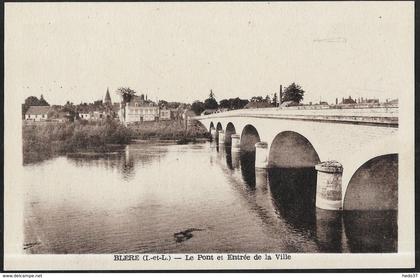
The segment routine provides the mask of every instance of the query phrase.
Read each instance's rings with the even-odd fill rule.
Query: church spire
[[[111,97],[110,98],[109,88],[107,88],[107,89],[104,102],[106,104],[112,104]]]

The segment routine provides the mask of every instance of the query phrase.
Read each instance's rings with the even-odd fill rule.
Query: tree
[[[125,123],[126,117],[126,104],[130,102],[133,97],[135,96],[136,92],[128,87],[121,87],[117,89],[117,94],[119,94],[122,98],[123,115],[124,121]]]
[[[299,103],[303,100],[303,96],[305,91],[298,85],[293,82],[292,84],[285,88],[283,95],[283,97],[282,102],[289,101],[295,101],[293,102]]]
[[[31,96],[25,99],[25,104],[29,105],[30,106],[38,106],[39,104],[39,100],[38,98],[34,96]]]
[[[219,101],[219,107],[222,108],[231,108],[231,101],[227,99],[222,99],[224,100]]]
[[[271,99],[269,95],[266,95],[265,100],[267,103],[271,103]]]
[[[241,99],[238,97],[237,97],[233,99],[229,99],[231,105],[231,109],[242,109],[250,102],[246,99]]]
[[[44,98],[42,94],[41,94],[39,102],[38,100],[38,105],[43,106],[49,106],[49,104]]]
[[[218,108],[218,104],[216,100],[213,98],[209,98],[205,100],[204,104],[204,108],[207,109],[216,109]]]
[[[164,107],[168,108],[168,102],[164,100],[159,100],[158,105],[160,107]]]
[[[62,112],[66,112],[66,116],[69,120],[69,121],[73,122],[75,118],[76,118],[78,114],[76,112],[76,106],[71,102],[69,101],[68,100],[64,106],[63,105]]]
[[[218,108],[218,104],[214,96],[215,96],[211,89],[210,92],[209,96],[204,102],[204,109],[216,109]]]
[[[117,89],[117,94],[119,94],[122,98],[124,103],[126,103],[130,102],[133,97],[134,95],[135,97],[136,92],[128,87],[121,87]]]
[[[204,110],[204,103],[200,101],[196,100],[198,101],[194,101],[191,106],[191,110],[197,115],[200,115]]]
[[[212,91],[212,88],[210,91],[209,98],[211,98],[215,99],[215,95],[214,94]]]

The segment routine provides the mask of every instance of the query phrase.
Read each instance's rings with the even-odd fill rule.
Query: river
[[[235,153],[209,142],[185,145],[157,142],[137,142],[129,145],[117,152],[92,156],[62,156],[24,166],[25,183],[24,188],[24,250],[28,253],[48,254],[131,253],[254,252],[335,252],[397,252],[397,213],[393,211],[330,212],[315,208],[314,201],[317,174],[313,168],[301,169],[275,169],[268,171],[255,170],[253,155]]]

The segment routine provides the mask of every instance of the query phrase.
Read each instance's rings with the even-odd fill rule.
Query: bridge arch
[[[214,125],[214,124],[211,120],[209,130],[210,131],[215,128]]]
[[[231,145],[231,135],[236,133],[236,131],[235,127],[232,122],[230,122],[226,125],[225,136],[225,144],[227,145]]]
[[[252,125],[248,124],[243,129],[242,134],[241,132],[240,147],[241,151],[250,152],[256,151],[255,150],[255,145],[256,143],[261,141],[260,136],[256,128]]]
[[[394,153],[375,157],[369,160],[359,167],[352,176],[347,187],[343,203],[344,210],[397,210],[398,206],[398,154]]]
[[[284,131],[277,134],[273,140],[270,148],[268,162],[268,168],[300,168],[313,167],[320,162],[319,156],[315,149],[308,139],[299,133],[292,131]]]

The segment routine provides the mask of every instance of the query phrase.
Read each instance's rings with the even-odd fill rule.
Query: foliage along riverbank
[[[172,120],[170,121],[146,122],[129,125],[128,127],[132,133],[132,138],[134,139],[151,140],[149,139],[168,140],[178,140],[187,139],[191,140],[201,138],[210,138],[206,128],[197,121],[193,121],[191,125],[186,128],[183,120]]]
[[[127,127],[116,121],[111,120],[103,122],[94,122],[80,121],[72,123],[50,123],[31,125],[24,124],[22,132],[23,150],[23,163],[26,164],[44,160],[57,155],[81,152],[89,153],[90,152],[112,152],[131,142],[134,139],[150,140],[154,139],[161,140],[194,140],[197,138],[208,138],[208,134],[205,128],[199,123],[195,123],[186,129],[184,124],[179,121],[171,121],[147,122],[131,125]]]

